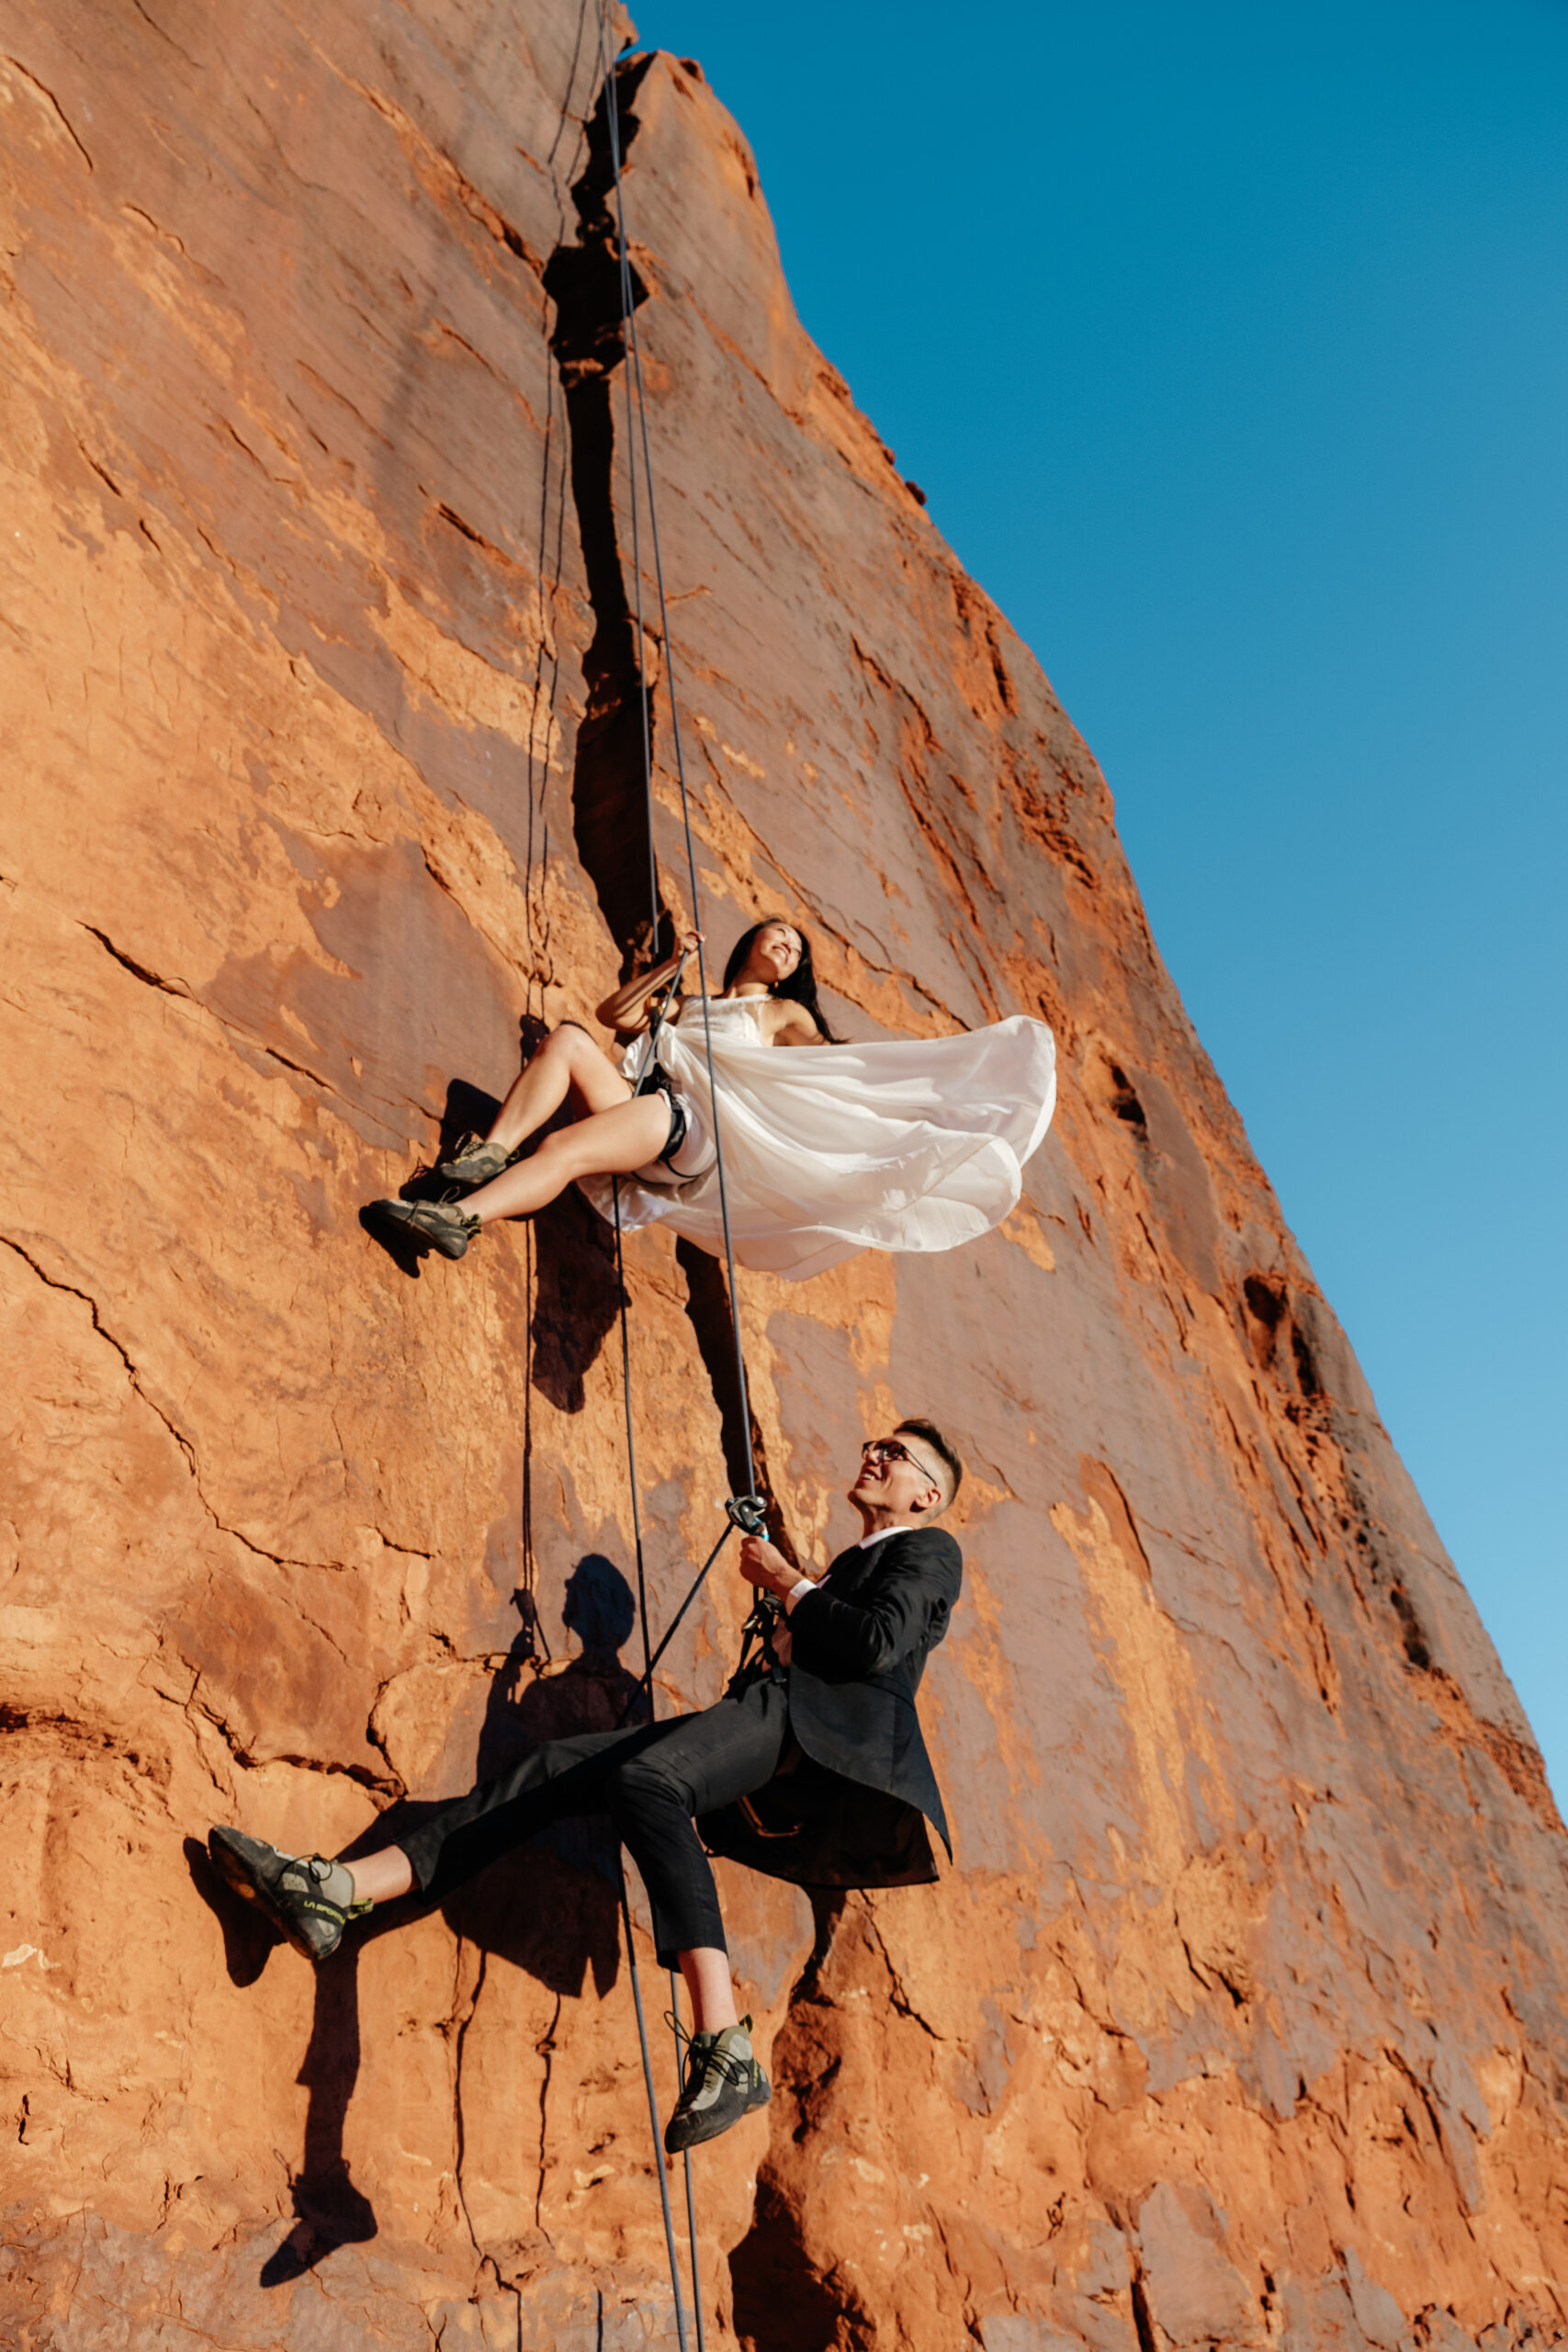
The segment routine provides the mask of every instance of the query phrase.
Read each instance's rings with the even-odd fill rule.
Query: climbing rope
[[[626,224],[617,92],[607,61],[608,0],[602,0],[600,24],[601,57],[605,71],[606,107],[615,192],[623,329],[630,361],[626,380],[633,547],[634,593],[640,686],[644,633],[636,456],[631,441],[634,388],[645,486],[666,686],[671,711],[671,741],[680,796],[687,875],[697,942],[698,974],[705,1058],[713,1112],[716,1160],[739,1406],[752,1491],[755,1487],[755,1456],[740,1326],[717,1091],[715,1077],[706,964],[701,932],[700,898],[650,456],[647,413]],[[648,693],[644,685],[639,693],[649,846],[651,913],[656,934],[660,911],[653,840],[652,759]]]
[[[747,1493],[727,1504],[728,1524],[653,1655],[649,1657],[646,1607],[644,1612],[645,1674],[651,1705],[651,1673],[734,1526],[761,1533],[766,1516],[756,1488],[756,1465],[723,1149],[723,1120],[714,1067],[710,1003],[698,882],[660,537],[626,216],[618,94],[608,51],[609,0],[600,0],[599,38],[615,191],[624,346],[630,358],[626,379],[629,501],[633,539],[633,594],[637,628],[645,798],[649,852],[650,939],[656,939],[662,911],[653,848],[654,811],[649,694],[642,682],[642,649],[645,641],[637,457],[640,448],[687,870],[696,942],[696,952],[735,1370],[750,1483]],[[626,1413],[640,1592],[645,1594],[630,1397],[630,1356],[624,1279],[620,1284]],[[649,1042],[638,1068],[639,1081],[657,1050],[657,1032],[673,998],[690,951],[683,951],[658,1010],[650,1016]],[[619,1179],[613,1182],[618,1275],[622,1266]]]
[[[738,1391],[749,1475],[749,1492],[727,1502],[727,1524],[657,1645],[651,1645],[632,1396],[631,1350],[618,1176],[612,1185],[624,1406],[643,1667],[638,1690],[623,1713],[623,1722],[639,1701],[655,1718],[654,1671],[734,1528],[760,1534],[766,1521],[759,1495],[723,1152],[722,1124],[714,1069],[708,979],[701,932],[700,899],[676,691],[626,227],[616,69],[609,51],[609,0],[599,0],[599,54],[615,197],[617,251],[622,317],[634,614],[649,852],[649,955],[655,954],[662,913],[654,837],[651,696],[645,678],[645,629],[637,460],[640,454],[694,924],[697,933],[696,953]],[[618,1856],[620,1898],[681,2352],[688,2343],[682,2285],[624,1860]],[[694,2182],[690,2150],[682,2153],[697,2352],[706,2352]],[[688,956],[684,951],[657,1011],[650,1012],[649,1040],[637,1074],[639,1084],[657,1052],[659,1029],[674,997]],[[679,2021],[679,1975],[670,1971],[678,2078],[685,2032]]]

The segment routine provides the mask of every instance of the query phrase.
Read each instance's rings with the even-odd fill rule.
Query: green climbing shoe
[[[436,1173],[445,1182],[470,1190],[489,1182],[505,1169],[513,1156],[507,1147],[482,1139],[477,1134],[469,1133],[462,1136],[453,1156],[438,1164]]]
[[[353,1900],[351,1875],[345,1867],[318,1855],[294,1857],[231,1827],[219,1826],[209,1833],[209,1853],[220,1876],[243,1898],[264,1911],[298,1951],[313,1962],[323,1961],[337,1949],[348,1920],[374,1907]]]
[[[382,1223],[393,1227],[435,1249],[450,1260],[460,1260],[481,1228],[478,1217],[466,1216],[458,1207],[443,1203],[386,1199],[369,1203],[366,1214]]]
[[[706,2031],[685,2037],[685,2082],[664,2133],[665,2150],[672,2154],[718,2136],[747,2114],[770,2103],[772,2091],[766,2075],[752,2053],[750,2036],[752,2019],[749,2017],[716,2034]]]

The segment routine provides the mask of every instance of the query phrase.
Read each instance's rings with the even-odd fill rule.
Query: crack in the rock
[[[261,1054],[294,1074],[301,1076],[348,1111],[367,1117],[389,1136],[395,1132],[367,1103],[352,1102],[329,1079],[250,1032],[181,983],[173,982],[138,962],[96,925],[72,918],[99,943],[111,958],[144,985],[185,1001],[251,1052]],[[406,1107],[422,1120],[429,1115],[424,1106],[410,1097],[403,1097]],[[397,1136],[400,1148],[405,1139]],[[442,879],[430,869],[438,883]]]
[[[222,417],[218,420],[218,427],[251,461],[258,469],[266,482],[275,487],[288,486],[288,477],[276,475],[270,470],[258,452],[246,442],[228,418]]]
[[[866,1927],[886,1969],[889,1982],[889,2000],[895,2011],[919,2024],[930,2039],[941,2044],[947,2039],[934,2029],[915,2007],[909,1998],[898,1972],[894,1963],[869,1902],[864,1910]]]
[[[174,245],[183,257],[187,252],[184,242],[175,232],[166,228],[138,204],[126,200],[121,205],[120,209],[142,224],[159,238]]]
[[[168,980],[140,963],[120,948],[101,930],[90,923],[83,922],[81,927],[96,939],[113,959],[144,984],[188,1001],[194,1001],[190,989],[184,984]]]
[[[375,1774],[367,1767],[329,1761],[295,1751],[272,1751],[259,1758],[215,1705],[203,1695],[203,1679],[200,1675],[182,1712],[188,1719],[195,1713],[214,1728],[235,1760],[249,1771],[278,1762],[328,1778],[344,1778],[378,1795],[396,1800],[407,1793],[401,1779]]]
[[[489,1954],[482,1946],[479,1948],[479,1972],[466,2005],[466,2013],[459,2018],[458,2011],[464,2007],[460,1993],[460,1973],[455,1985],[454,2010],[446,2030],[453,2039],[453,2115],[456,2144],[455,2149],[454,2182],[457,2197],[475,2253],[482,2262],[489,2260],[469,2211],[464,2181],[466,2138],[463,2101],[463,2072],[466,2039],[477,2015],[478,2004],[487,1978]],[[458,1933],[454,1957],[454,1972],[461,1971],[464,1939]]]
[[[543,270],[543,285],[556,310],[550,342],[564,400],[569,432],[571,486],[594,634],[582,660],[589,706],[578,730],[572,791],[577,851],[621,955],[623,975],[653,957],[667,918],[661,896],[656,916],[647,900],[653,857],[643,757],[655,728],[654,698],[625,577],[615,499],[615,434],[612,381],[626,364],[617,233],[610,207],[614,183],[606,92],[602,90],[587,130],[588,161],[570,192],[579,220],[575,242],[558,243]],[[623,155],[638,133],[632,104],[651,58],[615,68]],[[634,266],[630,273],[633,305],[648,300],[648,289]]]
[[[327,74],[371,107],[390,126],[406,153],[418,157],[457,198],[463,210],[497,243],[502,244],[537,277],[543,277],[543,266],[515,226],[506,219],[498,207],[468,179],[450,154],[434,143],[416,121],[389,97],[353,76],[299,27],[298,30]]]
[[[901,706],[913,716],[899,729],[901,738],[895,764],[896,780],[934,865],[946,882],[948,899],[956,898],[976,937],[983,928],[977,906],[962,867],[963,852],[975,855],[969,844],[953,845],[938,827],[925,770],[925,760],[939,753],[939,741],[926,712],[909,690],[894,680],[875,657],[852,635],[852,649],[863,672],[872,677],[896,708]],[[1002,896],[976,856],[973,859],[980,881],[995,900]],[[1000,1017],[994,992],[986,975],[979,993],[989,998],[994,1017]],[[950,940],[957,954],[956,937]]]
[[[478,528],[471,525],[446,500],[436,500],[434,508],[439,516],[471,544],[477,547],[493,561],[509,569],[513,569],[509,560]]]
[[[547,956],[536,956],[531,963],[525,963],[484,915],[462,899],[434,861],[430,847],[422,838],[419,845],[424,870],[431,880],[452,903],[468,925],[493,948],[499,959],[523,978],[525,985],[536,981],[547,986],[553,976]],[[513,860],[513,872],[520,886],[520,895],[526,895],[526,887]]]
[[[132,0],[132,5],[152,30],[182,57],[197,73],[205,73],[206,68],[201,62],[183,47],[151,13],[141,0]]]
[[[215,1528],[254,1555],[276,1566],[331,1572],[341,1566],[340,1563],[299,1558],[272,1552],[222,1521],[202,1487],[194,1443],[153,1399],[141,1384],[136,1365],[124,1346],[102,1322],[96,1303],[86,1291],[50,1275],[31,1254],[9,1235],[0,1234],[0,1245],[11,1250],[49,1289],[77,1298],[88,1307],[94,1329],[123,1362],[132,1389],[169,1433],[184,1455],[197,1497]]]
[[[562,1996],[557,1992],[554,2013],[545,2035],[536,2046],[544,2062],[544,2071],[539,2094],[538,2177],[536,2195],[535,2226],[543,2233],[543,2204],[547,2165],[547,2103],[553,2070],[553,2061],[556,2046],[555,2038],[561,2014]]]
[[[376,1712],[391,1684],[398,1678],[395,1674],[385,1678],[378,1683],[367,1713],[365,1731],[366,1741],[381,1756],[388,1768],[387,1784],[393,1786],[400,1796],[407,1794],[407,1785],[394,1765],[384,1737],[377,1729],[375,1724]]]
[[[6,53],[3,62],[7,63],[46,100],[81,155],[90,174],[95,170],[93,160],[53,92],[14,56]]]
[[[77,445],[85,460],[94,472],[97,474],[117,498],[124,499],[125,494],[121,487],[100,460],[94,457],[90,449],[78,438]]]
[[[372,439],[389,451],[393,446],[387,435],[368,418],[351,398],[327,380],[305,362],[296,361],[297,371],[301,379],[330,401],[347,412]],[[377,322],[362,311],[357,313],[373,334],[376,330]],[[299,414],[299,405],[291,401],[289,404]],[[320,436],[312,434],[312,437],[320,441]]]
[[[615,435],[611,381],[626,363],[616,226],[609,206],[614,186],[606,95],[603,90],[588,126],[586,165],[570,191],[579,220],[576,242],[558,244],[544,271],[544,285],[557,310],[551,343],[566,411],[570,453],[570,479],[594,633],[583,661],[589,708],[578,731],[572,788],[576,847],[627,972],[653,957],[669,917],[660,893],[657,916],[647,902],[644,876],[654,871],[643,750],[654,741],[655,702],[625,577],[614,492]],[[793,1561],[794,1550],[768,1480],[764,1438],[755,1416],[743,1430],[728,1329],[731,1305],[716,1261],[682,1242],[676,1249],[686,1278],[689,1316],[719,1411],[728,1472],[734,1493],[756,1489],[765,1497],[773,1538]],[[616,69],[623,155],[637,134],[633,101],[650,58]],[[645,302],[649,291],[633,266],[632,300]]]
[[[1127,2234],[1129,2260],[1131,2269],[1130,2294],[1133,2318],[1140,2352],[1157,2352],[1160,2340],[1156,2333],[1140,2260],[1134,2247],[1129,2231]]]

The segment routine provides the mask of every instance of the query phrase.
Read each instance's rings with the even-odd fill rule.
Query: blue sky
[[[795,0],[786,17],[707,0],[663,0],[637,13],[642,41],[696,57],[754,146],[800,314],[930,501],[936,524],[1033,649],[1105,769],[1159,946],[1530,1714],[1560,1798],[1568,1803],[1568,1599],[1563,1594],[1564,922],[1568,815],[1568,6],[1541,0],[1318,0],[1313,8],[1141,0],[946,9]]]

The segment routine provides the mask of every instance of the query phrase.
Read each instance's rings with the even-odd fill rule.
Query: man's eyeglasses
[[[940,1489],[943,1484],[940,1476],[913,1453],[902,1442],[895,1437],[864,1442],[861,1450],[863,1462],[894,1463],[899,1461],[908,1462]]]

